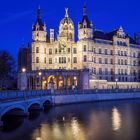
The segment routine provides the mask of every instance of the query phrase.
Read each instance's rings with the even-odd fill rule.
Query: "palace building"
[[[89,70],[88,76],[89,82],[89,88],[115,88],[116,86],[119,88],[140,88],[140,46],[137,33],[134,34],[134,37],[129,36],[123,29],[122,27],[107,33],[104,32],[95,28],[93,23],[89,20],[87,12],[87,8],[88,7],[84,6],[83,11],[83,16],[82,20],[78,24],[78,39],[79,40],[75,41],[75,29],[74,24],[72,20],[69,15],[67,7],[66,9],[64,17],[60,22],[57,38],[55,38],[55,33],[54,29],[50,29],[50,34],[48,34],[46,26],[42,19],[41,12],[40,8],[38,8],[37,17],[36,23],[32,25],[32,41],[28,48],[26,48],[22,45],[19,52],[19,73],[21,73],[23,68],[25,68],[29,74],[30,73],[47,70],[45,71],[57,71],[57,73],[61,71],[69,71],[70,73],[76,71],[81,71],[85,69]],[[59,75],[58,78],[56,81],[59,81]],[[77,82],[82,82],[81,80]]]

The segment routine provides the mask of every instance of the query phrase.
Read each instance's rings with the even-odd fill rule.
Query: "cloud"
[[[3,24],[16,21],[18,19],[28,15],[32,13],[31,9],[30,11],[26,11],[14,14],[10,13],[8,14],[9,16],[3,19],[0,19],[0,24]]]

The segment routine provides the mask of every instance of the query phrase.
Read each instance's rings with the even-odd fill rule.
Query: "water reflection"
[[[122,123],[121,115],[119,111],[115,106],[112,111],[112,127],[114,131],[116,131],[120,130]]]
[[[32,138],[32,140],[64,140],[68,139],[73,140],[86,140],[85,134],[84,130],[78,121],[78,119],[74,117],[73,118],[72,117],[70,121],[69,119],[64,121],[58,120],[52,124],[48,125],[50,124],[42,124],[40,128],[35,130],[33,133]],[[63,116],[62,119],[64,118]]]
[[[133,140],[133,138],[139,139],[140,120],[139,116],[140,112],[139,108],[140,106],[140,102],[132,102],[128,101],[124,102],[108,102],[94,103],[79,105],[73,105],[63,106],[52,108],[48,113],[41,112],[39,115],[35,113],[34,115],[26,118],[24,120],[20,127],[12,131],[4,132],[0,131],[0,140],[17,140],[18,137],[21,140],[122,140],[120,139],[127,140]],[[13,125],[12,121],[7,123],[10,125]]]

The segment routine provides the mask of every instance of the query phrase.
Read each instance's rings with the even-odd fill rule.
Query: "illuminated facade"
[[[32,24],[32,42],[29,48],[30,54],[30,71],[39,70],[61,69],[72,70],[79,70],[87,68],[89,71],[90,79],[94,81],[99,80],[104,80],[107,82],[140,82],[140,45],[138,41],[138,36],[136,32],[134,39],[124,32],[123,28],[121,27],[111,32],[107,33],[100,30],[95,29],[92,23],[88,20],[87,9],[84,5],[83,12],[83,17],[82,21],[78,23],[78,41],[75,41],[75,31],[74,24],[68,13],[68,9],[67,9],[64,17],[61,21],[59,27],[59,31],[56,39],[55,36],[54,29],[50,29],[50,34],[47,33],[47,29],[45,23],[42,22],[40,7],[38,10],[38,14],[36,24]]]

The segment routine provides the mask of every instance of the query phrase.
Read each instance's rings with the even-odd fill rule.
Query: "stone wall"
[[[53,101],[54,105],[61,105],[65,104],[80,103],[88,102],[101,101],[116,100],[120,100],[135,99],[140,99],[140,92],[138,93],[118,93],[110,94],[112,93],[105,94],[99,93],[101,94],[84,94],[67,95],[59,96],[61,95],[55,96],[53,96]]]

